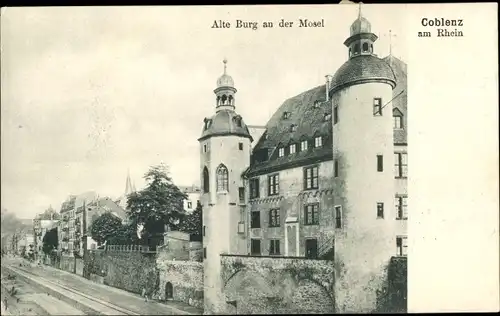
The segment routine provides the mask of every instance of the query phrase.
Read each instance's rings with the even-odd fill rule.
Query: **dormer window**
[[[291,117],[291,113],[289,112],[284,112],[283,115],[283,119],[289,119]]]
[[[206,119],[205,122],[205,129],[208,129],[211,125],[211,120],[210,119]]]
[[[241,116],[237,116],[235,117],[234,118],[235,122],[237,127],[242,127],[242,120]]]
[[[303,140],[302,142],[301,140],[301,151],[304,151],[308,149],[308,142],[307,140]]]
[[[394,113],[393,115],[394,125],[394,129],[402,129],[403,127],[403,118],[401,114],[399,113]],[[399,112],[398,110],[397,112]]]
[[[315,146],[316,148],[321,147],[322,147],[323,143],[322,140],[322,136],[318,136],[316,137],[315,138]]]
[[[290,154],[294,154],[296,151],[296,144],[291,144],[289,147],[289,152]]]
[[[324,116],[324,121],[329,121],[331,118],[331,114],[325,113]]]
[[[285,153],[285,148],[282,147],[278,149],[278,157],[283,157]]]
[[[295,132],[297,129],[297,125],[294,124],[290,126],[290,132]]]
[[[321,103],[319,100],[315,100],[313,105],[315,108],[319,108]]]

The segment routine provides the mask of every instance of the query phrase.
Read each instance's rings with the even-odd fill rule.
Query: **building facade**
[[[184,211],[187,213],[191,213],[196,209],[197,205],[200,201],[201,193],[201,189],[194,185],[192,186],[179,186],[180,190],[187,195],[187,199],[185,200],[184,201]]]
[[[407,256],[407,101],[406,64],[392,55],[380,59],[375,53],[374,47],[377,37],[371,30],[371,23],[360,15],[351,25],[349,37],[344,41],[349,58],[332,76],[328,76],[325,85],[318,86],[285,101],[270,119],[258,140],[254,140],[248,127],[234,109],[236,89],[233,80],[226,72],[226,61],[224,61],[224,74],[217,80],[215,115],[205,119],[200,144],[200,172],[202,191],[205,269],[205,310],[217,313],[224,299],[218,291],[220,287],[220,254],[231,254],[265,256],[292,256],[332,260],[336,268],[335,280],[335,303],[337,312],[370,312],[375,311],[379,293],[383,292],[387,276],[387,268],[392,257]]]

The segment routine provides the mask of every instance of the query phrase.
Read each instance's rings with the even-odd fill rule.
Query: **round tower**
[[[240,254],[248,253],[244,235],[238,232],[238,223],[245,221],[244,209],[240,209],[240,204],[245,195],[242,174],[250,164],[251,145],[252,139],[248,129],[241,116],[235,112],[235,98],[236,90],[232,77],[227,74],[227,60],[224,60],[224,73],[217,81],[217,86],[214,92],[216,96],[216,103],[215,114],[209,118],[205,118],[201,137],[198,140],[200,144],[200,174],[202,186],[203,223],[204,269],[204,314],[216,314],[224,312],[226,308],[226,302],[222,294],[220,254]]]
[[[394,155],[392,101],[395,76],[389,65],[374,54],[373,45],[377,38],[371,31],[370,21],[361,16],[361,12],[351,26],[349,38],[343,43],[348,47],[348,59],[333,76],[329,91],[332,102],[333,139],[335,174],[334,178],[335,214],[335,256],[336,278],[335,290],[336,302],[336,313],[369,313],[375,311],[382,300],[381,295],[387,285],[387,267],[392,256],[396,254],[395,218]]]

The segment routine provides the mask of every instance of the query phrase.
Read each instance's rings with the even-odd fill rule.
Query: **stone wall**
[[[171,299],[177,301],[182,301],[198,308],[203,308],[203,263],[192,261],[175,261],[169,260],[169,255],[165,252],[158,253],[156,261],[159,274],[160,291],[158,293],[161,300],[166,300]]]
[[[83,260],[84,259],[78,258],[75,261],[75,273],[80,276],[83,276],[84,263]]]
[[[75,265],[75,257],[71,256],[61,256],[59,267],[60,269],[71,273],[74,273]]]
[[[259,257],[228,255],[221,255],[222,270],[221,275],[223,286],[221,299],[226,301],[225,310],[220,312],[226,314],[279,314],[334,313],[334,267],[332,261],[324,260],[315,260],[292,257]]]
[[[89,251],[84,258],[84,275],[87,279],[102,277],[104,284],[131,292],[140,294],[144,287],[149,294],[157,291],[157,273],[156,268],[155,255],[151,253],[129,252],[101,251]]]

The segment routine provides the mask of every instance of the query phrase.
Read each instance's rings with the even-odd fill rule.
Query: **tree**
[[[127,202],[129,218],[134,226],[142,224],[144,228],[142,232],[141,238],[146,243],[154,248],[158,245],[159,241],[163,239],[164,228],[167,224],[175,230],[184,213],[184,201],[187,197],[173,182],[165,165],[161,164],[160,165],[151,167],[144,176],[146,183],[146,187],[141,191],[130,194]]]
[[[190,214],[185,215],[181,220],[179,226],[179,230],[190,234],[192,238],[201,239],[203,222],[202,207],[201,203],[198,200],[196,209]]]
[[[108,241],[110,244],[117,245],[128,245],[135,244],[138,239],[136,226],[128,224],[127,225],[123,225],[116,231],[114,235],[110,237]]]
[[[57,228],[52,228],[54,229],[49,230],[44,236],[42,240],[42,251],[46,254],[51,254],[53,250],[58,248],[58,235]]]
[[[92,238],[99,244],[103,243],[117,232],[121,228],[122,224],[121,220],[110,212],[106,212],[98,217],[92,224],[90,230]]]

